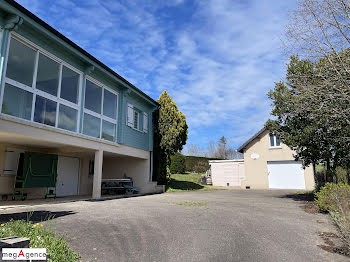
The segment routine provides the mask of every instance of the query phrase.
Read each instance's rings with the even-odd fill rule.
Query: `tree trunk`
[[[329,158],[326,162],[326,175],[327,179],[326,182],[333,182],[333,177],[331,173],[332,173],[331,170],[330,161]]]

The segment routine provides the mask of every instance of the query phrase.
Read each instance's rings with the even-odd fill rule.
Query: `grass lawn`
[[[46,252],[50,254],[50,259],[47,261],[58,262],[71,262],[78,261],[80,256],[79,254],[71,250],[66,241],[62,238],[57,236],[49,229],[41,223],[33,223],[29,221],[19,220],[11,220],[8,222],[0,225],[0,238],[15,236],[21,237],[30,238],[30,248],[46,248]]]
[[[202,174],[191,173],[187,173],[185,174],[172,174],[171,177],[169,184],[166,187],[166,192],[174,192],[195,191],[201,191],[216,190],[221,189],[223,188],[199,184],[201,183],[199,181]]]

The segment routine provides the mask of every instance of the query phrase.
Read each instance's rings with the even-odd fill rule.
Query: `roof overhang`
[[[252,142],[266,131],[267,129],[264,127],[255,134],[250,138],[242,145],[237,149],[238,152],[243,153],[244,149]]]

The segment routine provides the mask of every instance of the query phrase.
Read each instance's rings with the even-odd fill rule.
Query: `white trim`
[[[35,102],[36,104],[36,91],[35,93],[36,88],[36,84],[37,72],[39,56],[39,51],[37,51],[36,54],[35,62],[34,67],[33,77],[32,90],[31,92],[33,93],[32,107],[31,116],[31,121],[34,122]]]
[[[118,96],[119,96],[119,92],[103,84],[97,80],[88,75],[85,76],[85,81],[88,80],[102,88],[104,88]]]
[[[101,115],[100,114],[95,112],[88,109],[85,109],[84,107],[84,111],[82,112],[87,113],[95,117],[100,118]]]
[[[11,79],[7,77],[4,78],[4,82],[5,82],[11,85],[15,86],[19,88],[27,91],[33,93],[34,91],[33,87],[30,87],[19,82]]]
[[[83,74],[80,74],[79,77],[79,82],[78,89],[79,87],[78,94],[78,117],[77,115],[78,121],[76,131],[78,134],[80,129],[82,119],[81,114],[82,112],[81,107],[82,102],[83,104],[82,98],[83,100],[82,94],[83,78]]]
[[[134,119],[133,121],[134,114],[133,116],[134,109],[133,105],[128,103],[127,105],[127,109],[126,112],[127,110],[126,114],[127,112],[126,121],[126,125],[132,128],[134,128]],[[129,115],[132,114],[132,116]],[[129,110],[130,108],[130,112]]]
[[[281,146],[281,142],[279,139],[279,144],[278,146],[276,145],[277,137],[276,135],[269,135],[269,149],[278,149],[282,148]],[[272,147],[271,142],[271,137],[273,137],[273,140],[274,144]]]
[[[6,76],[6,71],[4,71],[4,76],[3,87],[1,97],[1,106],[3,101],[3,94],[5,87],[5,83],[7,83],[21,89],[29,92],[33,95],[31,117],[30,121],[34,122],[36,96],[39,95],[44,98],[52,101],[56,103],[56,109],[55,128],[58,128],[59,112],[60,103],[77,111],[78,114],[76,124],[76,128],[75,132],[78,132],[78,127],[80,123],[80,118],[79,116],[80,112],[82,81],[82,72],[63,61],[54,56],[47,51],[35,45],[31,42],[15,33],[9,35],[10,39],[8,45],[8,50],[10,46],[11,37],[12,37],[27,47],[32,49],[36,52],[33,72],[32,85],[28,86],[7,77]],[[38,72],[39,62],[39,58],[40,54],[52,60],[58,64],[59,68],[58,83],[57,92],[57,96],[52,95],[36,88],[36,80]],[[61,91],[62,77],[63,66],[71,70],[79,75],[78,92],[78,99],[77,103],[73,103],[62,98],[60,98]],[[7,51],[6,62],[6,70],[9,53]],[[38,123],[44,125],[46,124],[40,123]]]
[[[148,114],[145,112],[143,112],[143,132],[146,133],[148,132],[148,124],[149,126]]]
[[[10,34],[13,38],[19,41],[23,44],[35,50],[35,51],[39,51],[43,54],[54,60],[59,63],[61,63],[79,74],[83,74],[83,72],[66,62],[62,60],[46,50],[35,44],[26,38],[22,36],[17,33],[12,31]]]
[[[83,115],[82,119],[83,123],[83,127],[81,133],[83,133],[84,125],[84,114],[86,113],[100,119],[100,134],[99,139],[104,140],[106,140],[102,138],[103,120],[104,120],[111,123],[115,125],[115,140],[112,142],[116,142],[118,131],[118,117],[119,109],[118,111],[119,101],[119,92],[103,84],[97,80],[88,75],[85,75],[85,79],[82,80],[85,81],[89,81],[102,89],[101,96],[101,113],[97,113],[91,110],[87,109],[84,104],[83,111]],[[105,88],[107,90],[116,96],[116,119],[114,119],[104,115],[103,109],[104,101],[104,92]],[[85,97],[82,97],[81,102],[83,98],[85,102],[86,93],[87,93],[85,89],[85,91]]]
[[[236,159],[232,160],[211,160],[207,161],[210,163],[208,164],[213,163],[219,163],[234,162],[244,162],[244,159]]]
[[[4,66],[4,79],[2,84],[2,88],[0,96],[0,115],[3,116],[25,121],[38,125],[51,128],[53,127],[44,124],[35,122],[34,120],[36,97],[38,95],[50,100],[56,102],[56,111],[55,128],[61,130],[89,137],[89,136],[83,134],[83,129],[79,134],[79,127],[84,118],[84,114],[86,113],[100,119],[100,138],[93,138],[95,139],[112,142],[101,138],[102,134],[102,124],[104,120],[115,125],[115,140],[111,143],[117,143],[116,141],[118,132],[119,92],[101,83],[95,79],[87,75],[84,77],[82,72],[66,62],[58,58],[49,52],[33,43],[24,37],[14,32],[11,32],[8,37],[7,53]],[[33,49],[36,53],[33,73],[32,86],[28,86],[6,77],[7,65],[11,38],[15,39],[27,47]],[[29,92],[33,95],[32,104],[31,119],[29,120],[1,113],[1,107],[3,100],[5,86],[5,82],[16,87]],[[44,55],[51,59],[59,64],[59,73],[57,97],[36,88],[36,79],[38,71],[38,63],[40,54]],[[85,99],[82,91],[83,81],[87,81],[88,80],[102,88],[101,107],[101,112],[100,114],[84,108],[81,111],[81,105]],[[60,97],[61,91],[63,66],[73,71],[79,75],[78,92],[78,100],[76,104]],[[66,130],[58,127],[59,115],[59,111],[60,103],[77,111],[77,117],[76,130],[74,131]],[[113,94],[116,95],[116,119],[113,119],[107,116],[103,115],[103,111],[104,89],[106,89]],[[80,118],[81,113],[83,113],[83,117]]]
[[[6,51],[6,55],[3,67],[3,72],[0,72],[2,75],[3,73],[1,80],[2,78],[2,84],[0,98],[0,115],[2,112],[3,97],[5,85],[5,79],[7,68],[8,56],[10,44],[11,38],[11,31],[8,35]],[[3,38],[3,35],[2,36]]]

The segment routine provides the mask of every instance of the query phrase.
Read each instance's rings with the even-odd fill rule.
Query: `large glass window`
[[[32,86],[34,69],[35,63],[36,51],[13,38],[11,38],[8,58],[7,65],[6,77],[21,83],[27,86]]]
[[[57,96],[58,87],[59,79],[59,64],[46,56],[42,54],[39,54],[38,70],[37,75],[36,84],[36,88],[40,90],[48,93],[52,95]]]
[[[11,85],[6,83],[5,86],[3,102],[2,107],[2,113],[3,113],[21,118],[25,119],[30,120],[31,117],[32,101],[33,94],[29,92]]]
[[[110,91],[102,85],[98,85],[86,79],[85,101],[84,112],[83,133],[87,135],[100,138],[111,141],[115,141],[116,135],[117,113],[118,102],[118,98],[117,94],[112,91]],[[102,108],[102,113],[101,110],[101,105],[103,105]]]
[[[100,119],[91,115],[85,113],[84,116],[83,133],[89,136],[100,138]]]
[[[55,127],[74,132],[78,132],[79,117],[81,108],[79,98],[82,75],[68,65],[46,52],[42,51],[33,44],[29,44],[19,36],[14,33],[11,38],[10,43],[4,89],[1,108],[1,113],[38,123]],[[111,141],[116,141],[118,98],[118,94],[91,79],[86,81],[83,114],[82,133],[86,135]]]
[[[102,89],[101,87],[95,84],[88,80],[86,81],[85,100],[85,108],[97,113],[101,113],[101,105]]]
[[[5,87],[1,112],[13,116],[43,124],[56,127],[75,132],[77,131],[78,122],[78,116],[80,109],[79,97],[80,81],[81,75],[69,68],[62,62],[58,62],[58,59],[52,58],[46,55],[38,49],[31,47],[15,37],[11,37],[8,58],[5,82]],[[35,101],[35,105],[33,106],[31,101]],[[33,79],[36,79],[34,86]]]
[[[70,107],[60,104],[59,108],[58,127],[64,129],[71,131],[76,131],[77,127],[77,115],[78,111]]]
[[[116,125],[107,121],[103,120],[102,129],[102,138],[111,141],[115,141],[115,133]]]
[[[66,100],[76,104],[78,103],[79,85],[79,83],[80,75],[72,70],[64,66],[63,65],[62,72],[61,89],[61,93],[60,97]]]
[[[103,116],[104,115],[113,119],[116,119],[117,113],[117,96],[111,92],[105,89],[104,92],[103,112]]]
[[[52,126],[55,126],[56,120],[56,115],[57,103],[49,99],[37,95],[36,98],[35,106],[34,121],[40,123]]]

